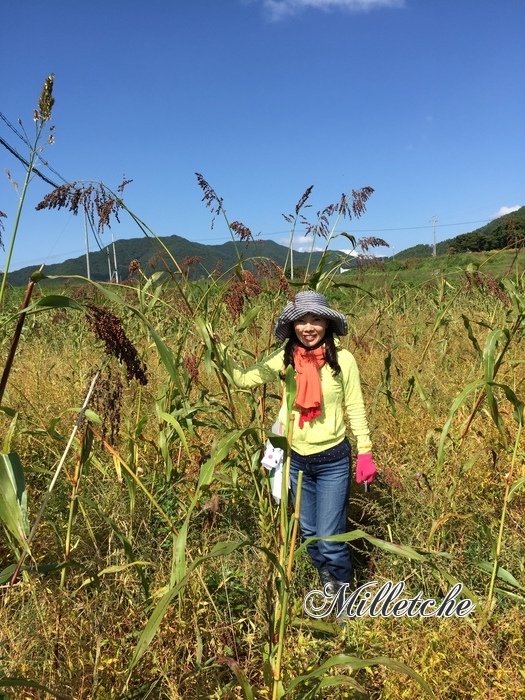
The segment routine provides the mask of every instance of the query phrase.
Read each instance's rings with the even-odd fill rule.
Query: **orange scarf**
[[[296,373],[296,382],[297,390],[295,402],[295,406],[299,409],[300,414],[299,421],[299,428],[302,428],[305,422],[310,422],[321,414],[322,391],[319,371],[326,361],[324,345],[313,350],[308,350],[300,346],[296,346],[293,353],[294,365]]]

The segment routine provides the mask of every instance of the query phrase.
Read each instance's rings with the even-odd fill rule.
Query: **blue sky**
[[[0,112],[20,131],[19,118],[30,138],[34,130],[32,114],[47,74],[55,73],[53,117],[55,144],[46,146],[41,156],[67,181],[95,180],[116,189],[124,177],[134,180],[123,192],[127,205],[160,236],[174,234],[207,244],[231,240],[225,224],[218,218],[213,227],[194,173],[199,171],[223,199],[229,219],[240,221],[261,237],[286,244],[290,229],[282,215],[291,213],[306,188],[314,185],[306,215],[313,221],[317,212],[351,190],[370,185],[375,190],[364,216],[338,226],[357,237],[378,236],[391,243],[390,255],[418,243],[433,243],[433,216],[437,241],[475,229],[502,213],[525,204],[525,90],[525,3],[521,0],[267,0],[93,0],[83,3],[60,0],[26,0],[20,3],[5,3],[2,12]],[[85,253],[83,220],[66,212],[34,212],[34,205],[52,188],[37,179],[31,182],[10,269],[62,261]],[[24,175],[22,166],[4,147],[0,147],[0,211],[6,212],[4,242],[9,243],[18,199],[5,170],[21,185]],[[128,218],[124,217],[103,235],[103,242],[141,235]],[[28,149],[4,120],[0,120],[0,136],[26,157]],[[61,182],[55,172],[41,168],[53,180]],[[0,250],[0,269],[5,265],[5,252]]]

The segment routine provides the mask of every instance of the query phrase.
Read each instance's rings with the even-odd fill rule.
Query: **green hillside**
[[[99,281],[107,281],[114,266],[113,261],[116,256],[118,277],[121,282],[129,277],[129,265],[131,261],[137,260],[145,274],[150,275],[154,270],[173,271],[174,265],[158,240],[151,238],[118,239],[113,246],[111,245],[102,251],[90,253],[90,278]],[[206,276],[214,270],[226,271],[234,266],[238,260],[235,244],[231,241],[218,245],[206,245],[174,235],[160,239],[184,270],[188,269],[189,277],[193,279]],[[263,240],[236,244],[242,259],[247,261],[253,258],[268,258],[283,267],[287,257],[288,248],[271,241]],[[87,276],[86,257],[83,255],[57,264],[45,265],[44,273],[51,276]],[[30,266],[9,273],[9,282],[14,286],[24,286],[36,267]],[[293,259],[296,272],[308,264],[309,253],[294,252]],[[312,255],[311,265],[316,266],[322,254],[317,252]],[[193,261],[188,267],[187,262]]]
[[[471,232],[458,235],[453,238],[447,239],[436,244],[436,255],[444,255],[450,253],[457,253],[478,252],[501,249],[509,246],[518,247],[522,245],[525,238],[525,206],[514,212],[506,214]],[[419,244],[396,253],[396,258],[400,259],[432,257],[433,252],[433,245]]]

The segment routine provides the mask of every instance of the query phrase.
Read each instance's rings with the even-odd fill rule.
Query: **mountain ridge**
[[[147,274],[159,269],[167,271],[173,270],[173,264],[165,248],[170,252],[190,279],[206,277],[214,270],[227,271],[238,263],[238,250],[243,261],[248,263],[255,258],[264,258],[272,260],[282,267],[288,259],[288,247],[269,240],[256,239],[248,242],[230,241],[219,244],[205,244],[189,240],[177,235],[158,238],[146,237],[119,239],[110,243],[103,249],[89,254],[90,277],[95,281],[108,281],[115,269],[114,257],[117,261],[116,269],[118,281],[129,278],[129,266],[132,261],[137,261],[141,269]],[[508,245],[511,238],[520,246],[525,238],[525,205],[517,210],[496,218],[481,228],[440,242],[436,244],[437,256],[449,253],[497,249]],[[87,277],[87,265],[85,253],[78,257],[44,266],[43,273],[52,276],[78,276]],[[419,244],[395,253],[396,259],[432,257],[433,245]],[[9,283],[14,286],[24,286],[38,266],[27,266],[8,273]],[[294,268],[298,271],[308,265],[310,254],[293,250]],[[311,255],[310,266],[315,268],[323,254],[315,250]],[[345,262],[345,267],[352,267],[356,262],[349,259]],[[334,256],[346,254],[339,251],[330,251]]]
[[[156,239],[149,237],[120,239],[108,244],[103,250],[89,253],[90,278],[95,281],[108,281],[115,267],[114,258],[117,262],[116,268],[118,281],[129,278],[130,263],[138,264],[147,275],[157,270],[172,271],[176,269],[165,249],[167,249],[190,279],[206,277],[213,271],[225,272],[239,262],[237,250],[243,261],[248,263],[255,258],[264,258],[272,260],[282,267],[288,256],[288,247],[268,240],[256,240],[248,242],[236,242],[230,241],[215,245],[209,245],[191,241],[176,235]],[[87,277],[87,263],[85,254],[74,258],[70,258],[60,263],[46,264],[42,271],[45,275],[56,276],[80,276]],[[8,277],[10,285],[17,286],[25,285],[33,272],[37,270],[39,266],[27,266],[9,273]],[[294,268],[306,267],[311,254],[293,250]],[[314,251],[311,257],[311,266],[316,267],[323,253]],[[339,251],[330,251],[335,257]]]

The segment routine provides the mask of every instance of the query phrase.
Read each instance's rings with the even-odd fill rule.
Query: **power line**
[[[422,226],[410,226],[373,229],[358,229],[354,230],[354,233],[373,233],[397,231],[421,230],[433,228],[433,226],[424,225]],[[481,223],[487,223],[493,219],[487,219],[485,220],[481,220],[465,222],[459,222],[444,224],[436,224],[436,228],[455,226],[469,225]],[[289,233],[289,230],[285,230],[263,234],[266,235],[280,235]],[[214,240],[210,238],[209,240]]]
[[[0,144],[4,146],[8,151],[27,167],[30,166],[29,162],[22,156],[0,136]],[[59,185],[51,180],[46,176],[41,173],[37,168],[33,166],[32,171],[37,175],[43,180],[55,188],[59,187]]]
[[[30,167],[29,162],[13,147],[0,136],[0,144],[2,145],[13,155],[28,168]],[[0,111],[0,116],[6,123],[23,142],[31,148],[31,145],[25,137],[21,134],[15,128],[4,115]],[[94,238],[100,250],[103,250],[104,247],[99,239],[91,216],[87,217]],[[33,166],[32,171],[48,184],[49,184],[56,189],[59,185],[46,176]],[[48,162],[43,160],[39,154],[36,154],[39,159],[47,168],[53,172],[66,184],[69,182],[59,174],[55,169],[50,166]]]
[[[30,168],[30,162],[25,158],[13,147],[0,136],[0,144],[4,146],[10,153],[28,168]],[[88,222],[94,238],[100,251],[105,247],[99,239],[92,216],[85,211],[87,223]],[[0,116],[3,120],[20,139],[30,148],[32,148],[26,137],[21,134],[9,121],[1,111]],[[56,189],[60,186],[45,175],[37,168],[32,166],[31,170],[46,183]],[[61,179],[66,184],[69,182],[59,174],[55,169],[50,166],[48,162],[43,160],[39,153],[35,154],[44,165]],[[109,247],[107,247],[108,251],[109,256]]]
[[[26,136],[22,135],[12,124],[2,112],[0,112],[0,117],[17,136],[31,149],[31,145],[29,141]]]
[[[355,233],[375,233],[399,231],[420,230],[431,228],[440,228],[454,226],[470,225],[481,223],[488,223],[491,219],[474,221],[453,223],[445,224],[438,224],[432,220],[431,222],[432,226],[395,227],[374,229],[360,229],[355,231]],[[13,155],[25,165],[29,165],[28,161],[24,158],[0,136],[0,143],[6,147]],[[0,117],[27,146],[31,147],[26,137],[19,133],[17,129],[12,125],[2,112],[0,112]],[[38,158],[46,167],[57,175],[64,183],[68,182],[37,153]],[[34,172],[45,181],[50,184],[55,188],[59,186],[41,173],[35,168],[33,168]],[[290,234],[289,230],[278,231],[265,233],[264,235],[268,236]],[[202,239],[200,240],[217,240],[217,236],[212,238]],[[228,241],[228,236],[224,238]]]
[[[27,146],[31,149],[32,146],[26,136],[20,133],[12,123],[7,118],[1,111],[0,113],[0,117],[7,125],[19,138]],[[37,151],[36,156],[41,163],[61,179],[63,183],[68,183],[55,169],[50,166],[48,162],[43,159],[41,155]],[[3,145],[22,162],[27,165],[27,161],[2,139],[1,140]],[[35,167],[34,171],[47,182],[57,187],[59,186],[45,178]]]
[[[355,230],[352,232],[356,234],[369,233],[374,233],[398,231],[423,230],[434,228],[433,226],[424,225],[424,226],[403,227],[399,227],[375,229],[363,229]],[[481,223],[487,223],[491,221],[491,219],[483,220],[465,222],[461,222],[445,224],[436,224],[435,228],[440,228],[444,227],[469,225]],[[290,234],[290,230],[284,230],[265,233],[261,232],[260,236],[272,236]],[[204,241],[231,240],[227,235],[222,237],[200,238],[198,242]],[[342,233],[339,231],[335,233]]]

